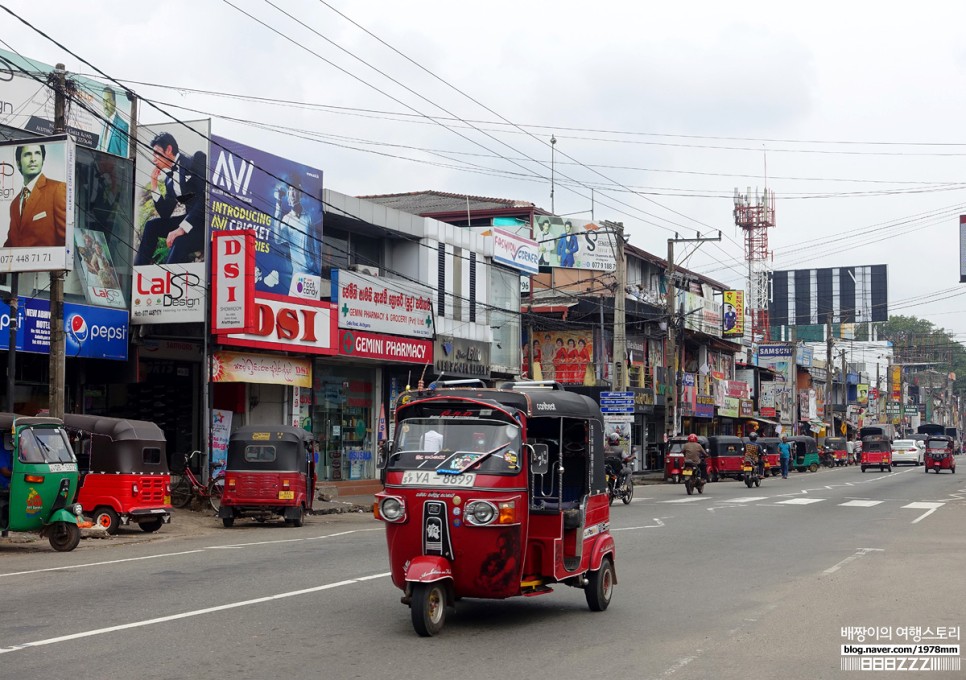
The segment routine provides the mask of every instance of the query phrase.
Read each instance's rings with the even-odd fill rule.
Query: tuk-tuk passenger
[[[703,479],[707,479],[706,464],[705,460],[707,453],[704,448],[699,442],[696,434],[692,433],[688,435],[687,441],[682,448],[682,452],[686,461],[692,463]]]

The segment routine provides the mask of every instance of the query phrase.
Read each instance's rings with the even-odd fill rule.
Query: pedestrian
[[[791,447],[787,440],[787,435],[782,434],[781,441],[778,445],[779,452],[782,478],[787,480],[790,465]]]

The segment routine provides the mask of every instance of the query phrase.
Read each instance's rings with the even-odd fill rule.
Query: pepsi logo
[[[89,326],[84,318],[79,314],[73,314],[68,320],[68,332],[75,341],[79,343],[85,342],[88,338],[90,334]]]

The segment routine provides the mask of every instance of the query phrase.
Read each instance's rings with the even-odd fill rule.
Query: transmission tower
[[[744,231],[745,256],[748,266],[748,298],[746,306],[750,313],[752,324],[752,339],[757,342],[770,339],[768,314],[769,292],[769,278],[771,254],[768,247],[768,228],[776,226],[775,219],[775,196],[773,191],[766,188],[761,193],[756,189],[753,196],[749,186],[747,193],[741,194],[736,187],[734,197],[734,222]]]

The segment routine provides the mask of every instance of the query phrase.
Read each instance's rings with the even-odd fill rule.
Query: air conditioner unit
[[[380,274],[379,268],[371,266],[365,265],[355,264],[349,266],[349,270],[358,273],[370,276],[378,277]]]

